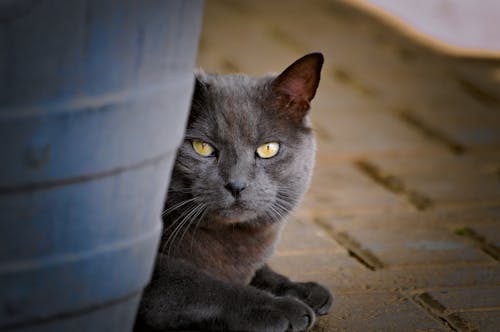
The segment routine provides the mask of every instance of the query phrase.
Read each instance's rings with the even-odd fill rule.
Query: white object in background
[[[423,0],[419,1],[411,0],[350,0],[350,2],[360,5],[366,9],[377,12],[390,21],[399,25],[408,30],[414,36],[432,44],[436,47],[449,52],[456,53],[500,56],[500,0]]]

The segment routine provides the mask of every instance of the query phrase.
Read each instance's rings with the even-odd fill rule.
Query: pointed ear
[[[202,113],[206,108],[206,92],[209,86],[204,80],[206,74],[201,70],[196,70],[194,74],[194,87],[192,95],[191,103],[191,107],[189,117],[189,124],[194,119],[198,117],[200,113]]]
[[[310,109],[310,102],[315,95],[320,79],[320,74],[324,59],[322,53],[312,53],[304,56],[296,61],[281,73],[271,84],[273,104],[274,108],[279,110],[285,112],[287,116],[296,121],[301,121]]]
[[[206,83],[204,82],[204,78],[206,75],[206,74],[201,68],[194,70],[194,90],[193,92],[194,94],[202,92],[206,87]]]

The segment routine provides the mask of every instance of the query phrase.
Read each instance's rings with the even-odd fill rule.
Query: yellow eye
[[[198,140],[192,140],[192,145],[195,152],[204,157],[208,157],[213,155],[215,151],[214,147],[211,145],[205,142]]]
[[[280,147],[279,143],[275,142],[268,142],[258,147],[256,151],[257,155],[261,158],[267,159],[268,158],[274,157],[278,152]]]

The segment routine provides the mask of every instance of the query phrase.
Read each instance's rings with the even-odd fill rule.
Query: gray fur
[[[164,232],[152,282],[145,290],[137,322],[136,331],[187,328],[236,331],[304,331],[313,325],[315,314],[325,314],[332,302],[330,292],[315,283],[295,283],[269,269],[265,264],[271,255],[287,215],[295,208],[309,185],[314,163],[315,141],[308,120],[308,108],[317,86],[323,56],[318,54],[310,54],[300,59],[279,76],[271,75],[253,79],[245,75],[218,75],[201,72],[196,74],[196,86],[184,142],[179,149],[165,206]],[[280,142],[280,150],[275,157],[263,159],[256,156],[256,149],[266,142]],[[216,148],[216,155],[209,157],[200,156],[193,149],[191,140],[199,140],[209,143]],[[237,197],[226,188],[228,183],[245,183],[246,187]]]

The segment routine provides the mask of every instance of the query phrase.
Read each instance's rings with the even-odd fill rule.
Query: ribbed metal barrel
[[[193,86],[192,68],[195,62],[202,12],[202,0],[70,0],[2,0],[0,7],[0,330],[31,331],[131,331],[142,289],[149,280],[161,230],[161,210],[176,149],[182,138]]]

